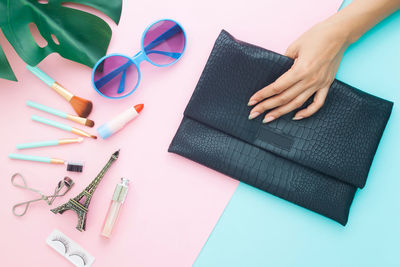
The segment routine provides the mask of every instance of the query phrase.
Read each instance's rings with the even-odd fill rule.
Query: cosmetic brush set
[[[27,66],[28,71],[29,70],[68,101],[79,116],[73,115],[67,113],[51,107],[31,101],[26,102],[27,106],[70,121],[89,127],[93,127],[95,122],[87,118],[91,111],[93,106],[92,102],[74,95],[58,83],[37,67]],[[35,148],[50,146],[55,146],[71,144],[78,144],[84,141],[83,137],[97,139],[97,137],[81,129],[69,125],[36,115],[32,115],[31,119],[36,122],[60,129],[74,134],[80,136],[76,138],[66,138],[42,141],[17,144],[16,147],[18,150]],[[33,161],[52,164],[61,164],[66,165],[67,171],[76,172],[83,172],[83,163],[79,162],[70,162],[63,159],[22,154],[12,153],[8,155],[10,159]]]

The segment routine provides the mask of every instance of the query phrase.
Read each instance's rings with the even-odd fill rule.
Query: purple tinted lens
[[[174,62],[180,58],[182,54],[185,47],[185,36],[183,30],[176,22],[169,20],[163,20],[156,23],[149,28],[144,37],[143,47],[149,60],[158,65],[166,65]]]
[[[128,94],[137,87],[138,79],[138,71],[136,66],[130,58],[123,56],[119,56],[110,56],[103,59],[98,65],[94,71],[94,84],[97,89],[101,93],[106,96],[115,98],[122,97]]]

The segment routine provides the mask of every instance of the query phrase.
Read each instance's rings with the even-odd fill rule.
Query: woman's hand
[[[256,105],[250,112],[249,119],[253,119],[269,109],[262,122],[267,123],[300,107],[304,104],[306,100],[313,96],[313,101],[308,107],[297,112],[293,118],[295,120],[299,120],[310,116],[318,111],[323,105],[327,95],[330,86],[334,79],[344,52],[349,44],[348,35],[339,23],[332,22],[329,19],[316,25],[302,35],[294,42],[290,45],[285,54],[287,56],[295,59],[293,66],[285,73],[274,82],[260,90],[251,97],[248,104],[250,106]]]
[[[335,76],[344,52],[348,45],[356,40],[385,17],[394,12],[400,8],[400,0],[353,0],[350,4],[328,19],[316,25],[306,32],[290,45],[286,52],[287,56],[295,59],[293,66],[273,83],[260,90],[251,97],[248,104],[250,106],[257,105],[251,110],[249,119],[253,119],[268,110],[262,122],[267,123],[302,106],[306,100],[314,95],[312,103],[306,108],[297,112],[293,119],[297,120],[311,116],[322,107],[327,96],[329,88]]]

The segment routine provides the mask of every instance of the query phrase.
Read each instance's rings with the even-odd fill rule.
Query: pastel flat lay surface
[[[176,65],[160,69],[146,62],[141,65],[142,79],[138,89],[132,96],[119,100],[110,100],[99,95],[91,86],[91,68],[63,59],[54,53],[38,65],[53,78],[79,96],[92,100],[95,106],[89,118],[97,122],[93,129],[27,107],[25,101],[30,100],[74,114],[72,107],[26,69],[25,65],[1,34],[0,41],[18,78],[18,83],[0,80],[2,114],[0,118],[2,156],[0,160],[2,201],[0,205],[2,236],[0,244],[2,258],[1,265],[10,267],[33,266],[70,266],[69,262],[46,245],[45,240],[55,228],[60,230],[95,257],[94,266],[191,266],[202,249],[239,182],[176,155],[167,153],[168,146],[182,118],[183,112],[196,84],[219,32],[224,28],[240,39],[283,53],[290,42],[314,24],[335,12],[341,3],[337,0],[276,1],[257,0],[248,5],[229,1],[207,1],[193,2],[173,0],[169,1],[124,1],[121,21],[118,27],[110,19],[106,18],[114,30],[109,53],[123,53],[131,56],[140,50],[141,35],[149,23],[162,18],[171,18],[180,22],[186,31],[188,41],[185,54]],[[225,230],[233,230],[225,240],[226,244],[213,252],[237,262],[237,255],[252,261],[252,255],[244,255],[245,251],[228,249],[230,243],[238,248],[243,244],[249,252],[259,251],[245,239],[239,243],[250,218],[257,224],[266,219],[281,227],[273,230],[275,235],[286,225],[274,219],[270,206],[277,208],[274,212],[305,221],[297,225],[309,229],[310,225],[344,232],[344,229],[324,218],[263,193],[250,194],[248,199],[240,193],[249,189],[241,184],[203,254],[207,254],[214,238],[220,239],[218,231],[227,218],[244,227],[239,231],[227,226]],[[65,171],[65,166],[49,165],[45,163],[25,162],[7,159],[8,153],[17,153],[16,144],[20,143],[50,140],[58,138],[77,137],[72,134],[31,120],[31,115],[37,115],[68,124],[95,134],[96,128],[131,106],[144,102],[144,108],[140,115],[122,131],[106,140],[93,140],[86,138],[82,144],[37,148],[20,152],[31,155],[56,157],[68,160],[85,162],[83,173],[78,174]],[[77,217],[71,212],[56,216],[44,202],[33,203],[24,217],[15,217],[10,210],[14,204],[38,197],[36,195],[11,186],[10,180],[13,173],[20,172],[26,178],[28,186],[39,189],[47,194],[52,194],[58,181],[67,175],[74,179],[76,185],[65,197],[56,200],[52,206],[54,208],[80,193],[98,173],[116,149],[121,149],[120,156],[107,173],[94,194],[89,209],[86,232],[76,231]],[[122,176],[131,180],[130,189],[111,239],[106,240],[99,236],[115,186]],[[268,223],[260,229],[260,242],[256,245],[265,252],[274,244],[266,231]],[[248,214],[230,218],[230,210],[239,201]],[[201,256],[197,266],[212,266]],[[252,198],[261,198],[251,204]]]
[[[399,175],[400,167],[398,163],[400,147],[398,136],[400,129],[400,111],[397,104],[400,99],[400,77],[399,73],[400,51],[400,10],[371,30],[347,50],[337,74],[338,79],[367,92],[395,102],[392,114],[372,165],[365,188],[357,192],[351,208],[348,224],[344,227],[328,219],[241,183],[237,189],[205,246],[199,256],[194,266],[199,267],[228,266],[232,267],[247,266],[304,267],[313,266],[336,267],[349,267],[400,266],[398,255],[398,242],[400,235],[399,195],[397,191],[400,185]]]

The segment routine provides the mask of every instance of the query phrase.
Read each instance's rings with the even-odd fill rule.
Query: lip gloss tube
[[[111,203],[106,216],[103,228],[101,235],[107,238],[110,238],[113,229],[119,214],[121,208],[123,203],[124,203],[128,190],[129,179],[121,178],[121,183],[117,184],[113,195]]]

